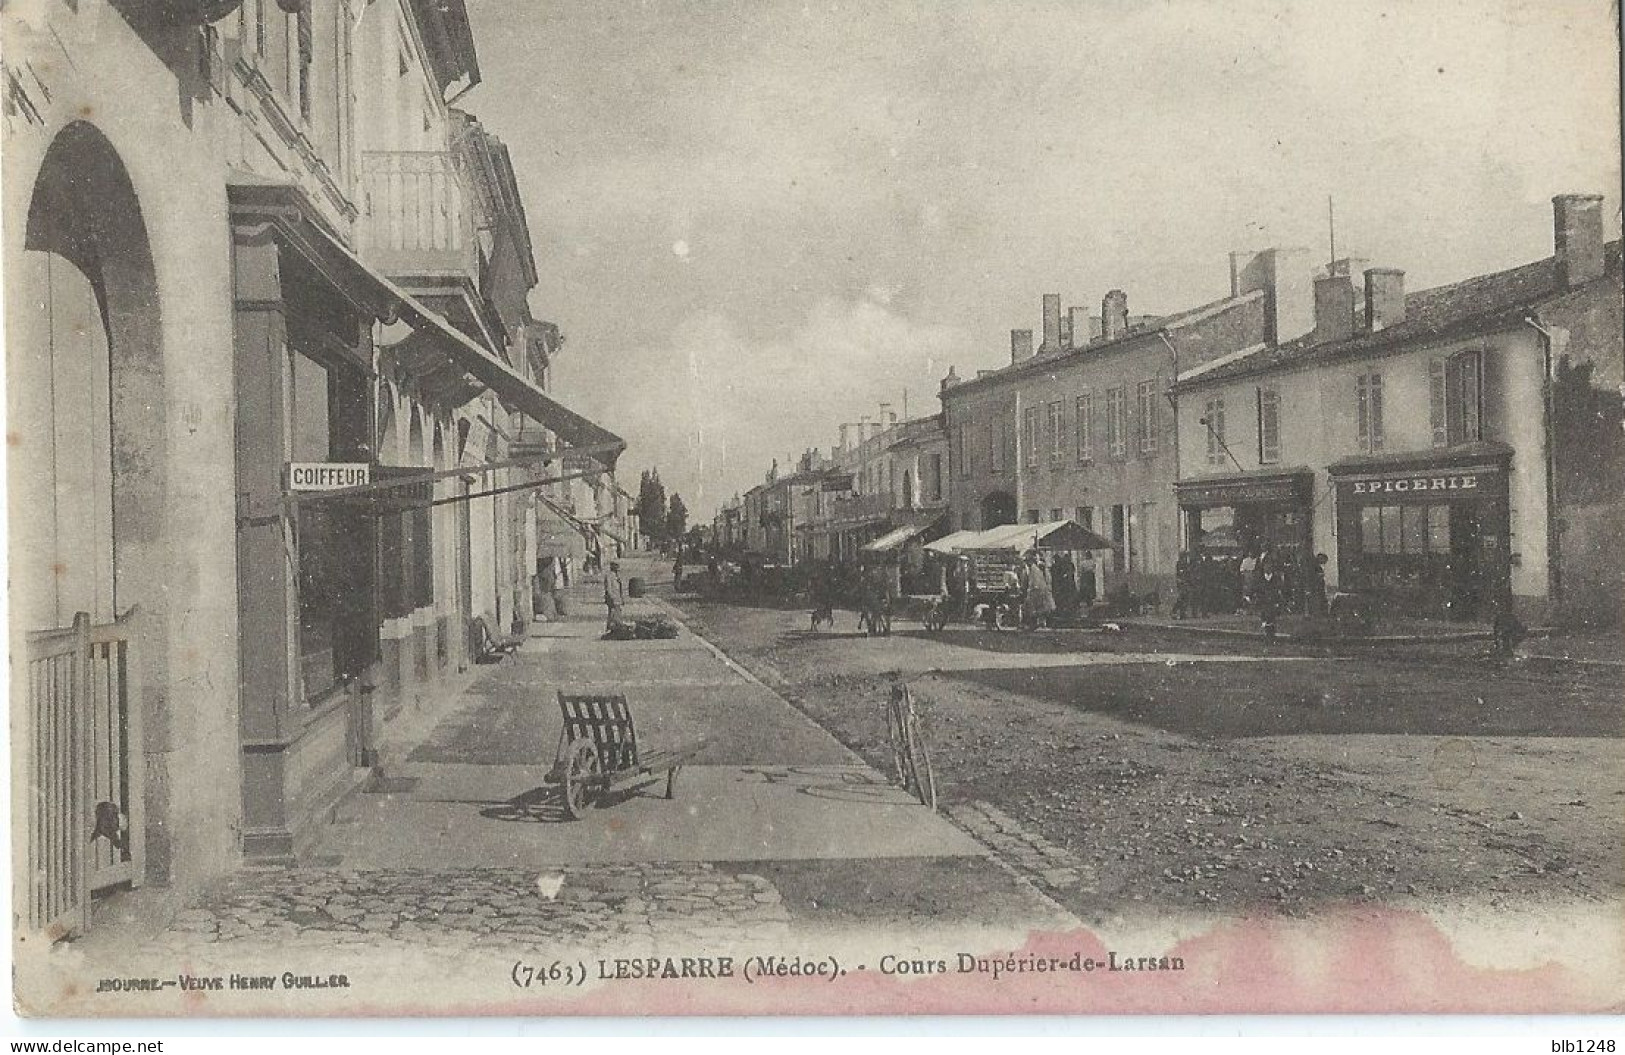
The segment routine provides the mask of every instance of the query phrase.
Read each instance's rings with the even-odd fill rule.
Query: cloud
[[[911,318],[866,295],[853,299],[821,298],[791,330],[775,338],[753,340],[744,321],[716,311],[694,312],[672,328],[666,341],[642,354],[636,375],[618,378],[617,389],[638,412],[618,415],[634,464],[658,466],[668,489],[682,493],[691,509],[707,517],[716,504],[757,482],[775,457],[782,465],[808,447],[830,448],[836,440],[839,423],[877,417],[881,401],[902,415],[905,390],[911,417],[936,412],[937,382],[952,363],[963,363],[970,355],[970,337],[957,327]]]

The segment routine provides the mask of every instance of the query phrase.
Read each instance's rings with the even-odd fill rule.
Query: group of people
[[[1277,621],[1284,612],[1300,612],[1313,617],[1327,614],[1325,567],[1328,559],[1325,554],[1306,554],[1297,561],[1266,544],[1229,556],[1187,551],[1178,558],[1175,574],[1176,594],[1172,614],[1176,620],[1246,610],[1256,614],[1266,635],[1273,635]]]

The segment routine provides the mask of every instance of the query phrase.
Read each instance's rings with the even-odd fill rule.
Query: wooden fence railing
[[[144,861],[143,820],[144,780],[139,699],[127,621],[92,626],[88,614],[80,612],[70,628],[31,633],[27,640],[28,698],[20,743],[27,745],[26,759],[20,759],[27,818],[25,877],[27,927],[54,940],[83,930],[87,923],[91,893],[122,883],[139,885]]]

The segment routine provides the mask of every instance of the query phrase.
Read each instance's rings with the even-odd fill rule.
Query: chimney
[[[897,416],[895,412],[891,409],[891,404],[887,403],[879,403],[879,424],[882,429],[889,428],[895,424]]]
[[[1060,294],[1046,294],[1042,296],[1043,319],[1043,338],[1037,354],[1051,354],[1060,350]]]
[[[1094,332],[1091,326],[1090,317],[1086,308],[1072,307],[1068,309],[1069,328],[1072,348],[1081,348],[1088,344],[1093,338]]]
[[[1033,331],[1029,330],[1011,330],[1011,361],[1012,365],[1021,363],[1033,357]]]
[[[1373,268],[1365,270],[1366,327],[1369,332],[1377,332],[1403,322],[1405,317],[1404,270],[1391,268]]]
[[[1254,252],[1234,252],[1230,254],[1232,297],[1259,290],[1264,293],[1265,315],[1265,341],[1270,344],[1283,344],[1309,333],[1315,329],[1314,297],[1307,249],[1270,248]]]
[[[1565,194],[1554,197],[1554,236],[1557,277],[1560,287],[1571,288],[1601,277],[1604,272],[1604,243],[1602,213],[1602,195]]]
[[[957,386],[961,379],[958,377],[955,366],[951,365],[948,373],[941,379],[939,391],[946,391],[951,388]]]
[[[1333,274],[1315,279],[1314,287],[1315,327],[1313,341],[1318,344],[1348,339],[1354,335],[1356,294],[1350,277],[1346,274]]]
[[[1111,340],[1122,335],[1128,329],[1128,306],[1126,292],[1114,289],[1108,292],[1102,300],[1102,339]]]
[[[849,449],[849,439],[850,425],[846,423],[842,423],[839,427],[839,432],[840,440],[838,449],[843,452]]]
[[[1063,313],[1060,317],[1059,324],[1059,346],[1062,350],[1073,348],[1074,344],[1072,336],[1071,318],[1070,314]]]

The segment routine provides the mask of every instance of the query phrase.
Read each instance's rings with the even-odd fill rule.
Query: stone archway
[[[95,624],[122,623],[103,654],[121,673],[89,684],[74,706],[111,746],[104,752],[78,754],[87,802],[62,801],[72,830],[90,822],[71,813],[110,802],[128,828],[126,868],[110,842],[94,841],[84,850],[91,888],[172,876],[174,830],[167,780],[146,781],[148,773],[165,773],[164,757],[171,743],[169,617],[170,539],[166,532],[169,449],[162,321],[156,268],[143,209],[124,161],[101,129],[78,120],[60,130],[46,149],[32,187],[21,241],[7,258],[7,369],[10,454],[9,493],[12,624],[15,634],[70,625],[81,611]],[[43,771],[30,777],[37,785],[52,778]]]
[[[166,428],[160,308],[153,258],[140,205],[123,162],[100,130],[78,121],[60,132],[45,155],[30,203],[20,273],[9,284],[13,296],[9,327],[8,384],[13,437],[11,470],[13,599],[15,618],[30,629],[67,624],[77,610],[89,611],[94,621],[106,621],[138,604],[150,616],[162,607]]]

